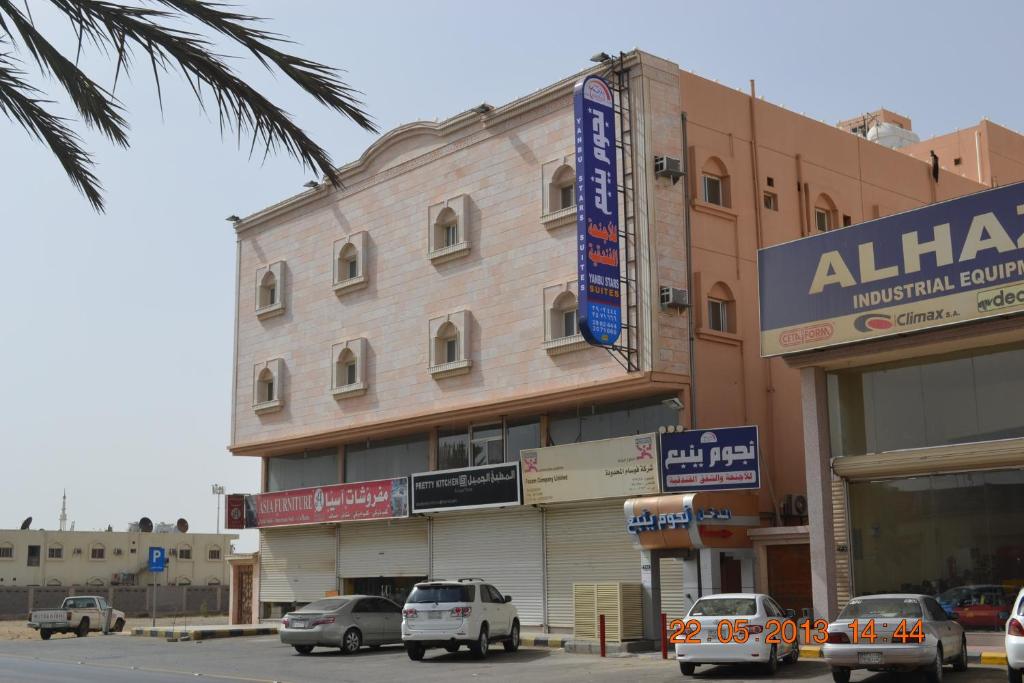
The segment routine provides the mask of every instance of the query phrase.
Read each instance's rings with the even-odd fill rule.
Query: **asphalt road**
[[[486,661],[476,661],[464,650],[452,655],[441,650],[431,651],[423,662],[411,662],[401,648],[390,647],[349,656],[327,650],[318,650],[309,656],[300,656],[273,637],[234,638],[199,642],[169,643],[164,640],[121,636],[91,636],[84,639],[63,639],[47,641],[0,641],[0,683],[129,683],[179,683],[198,679],[216,682],[291,683],[407,681],[447,683],[476,678],[489,681],[567,683],[571,681],[630,683],[641,681],[678,683],[683,680],[676,663],[647,655],[605,659],[544,649],[524,649],[510,655],[497,648]],[[819,661],[802,661],[795,665],[783,665],[776,679],[814,683],[832,681],[826,666]],[[740,668],[717,667],[703,670],[691,681],[708,680],[736,683],[767,680],[756,672]],[[963,674],[946,669],[946,683],[973,683],[1006,681],[1004,669],[975,667]],[[916,676],[854,673],[854,682],[895,683],[923,680]]]

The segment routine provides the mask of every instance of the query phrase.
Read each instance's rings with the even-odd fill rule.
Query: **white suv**
[[[456,652],[465,643],[477,658],[486,657],[491,642],[502,641],[506,652],[516,652],[520,643],[520,625],[516,608],[510,604],[512,596],[504,596],[495,588],[481,579],[464,578],[453,581],[439,580],[416,584],[403,609],[402,638],[410,659],[420,661],[428,648],[442,647],[451,653]]]

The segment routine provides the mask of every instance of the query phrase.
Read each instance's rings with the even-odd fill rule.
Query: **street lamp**
[[[224,486],[217,484],[211,484],[211,491],[217,498],[217,510],[216,529],[216,533],[220,534],[220,505],[221,497],[225,492]]]

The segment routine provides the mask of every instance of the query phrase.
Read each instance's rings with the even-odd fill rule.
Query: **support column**
[[[705,596],[722,592],[721,577],[721,559],[722,551],[710,548],[702,548],[699,552],[699,558],[702,588],[701,596]]]
[[[660,560],[661,552],[643,549],[640,554],[641,570],[642,600],[644,620],[644,639],[660,641],[660,630],[661,598]]]
[[[801,372],[801,386],[805,455],[805,469],[807,490],[811,565],[811,583],[814,618],[830,620],[837,615],[836,574],[832,497],[831,492],[830,441],[828,414],[826,377],[822,368],[803,368]]]

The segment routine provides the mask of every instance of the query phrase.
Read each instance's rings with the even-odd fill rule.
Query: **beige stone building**
[[[700,592],[757,587],[778,594],[786,607],[810,608],[810,566],[805,493],[799,371],[759,354],[756,255],[759,248],[976,191],[985,181],[942,169],[933,177],[931,163],[695,75],[667,60],[637,51],[592,67],[618,87],[622,237],[627,244],[624,348],[617,352],[588,346],[576,329],[576,233],[573,87],[582,74],[575,74],[503,106],[482,106],[436,123],[416,122],[391,130],[340,171],[344,189],[319,185],[235,222],[238,241],[233,403],[230,451],[260,459],[263,494],[398,478],[424,472],[517,463],[522,453],[570,446],[567,458],[587,454],[597,440],[613,439],[624,452],[661,427],[760,426],[762,485],[756,495],[759,520],[744,547],[683,549],[643,557],[626,532],[622,510],[629,493],[564,498],[540,504],[419,514],[388,520],[262,528],[259,558],[252,572],[252,619],[270,618],[332,590],[381,593],[401,598],[414,581],[427,577],[483,576],[515,597],[524,624],[555,631],[572,629],[572,584],[598,581],[654,583],[644,609],[678,614]]]
[[[230,579],[226,558],[231,552],[231,543],[239,538],[236,534],[162,533],[88,531],[0,530],[0,588],[38,586],[46,587],[77,586],[96,588],[124,585],[150,585],[154,580],[147,567],[149,547],[163,547],[168,551],[169,562],[166,572],[158,578],[158,584],[195,585],[227,585]]]

